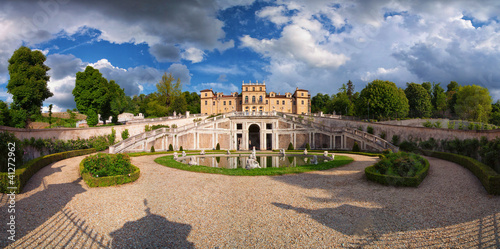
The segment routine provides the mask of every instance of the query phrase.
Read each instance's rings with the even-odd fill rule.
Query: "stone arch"
[[[249,139],[248,141],[249,145],[249,149],[252,150],[254,146],[256,150],[260,149],[260,137],[261,127],[257,124],[251,124],[248,128]]]

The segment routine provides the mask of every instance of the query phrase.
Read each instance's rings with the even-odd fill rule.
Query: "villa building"
[[[212,89],[201,90],[201,113],[209,115],[233,112],[267,112],[274,111],[286,113],[301,114],[310,113],[311,108],[310,101],[310,93],[306,90],[297,88],[293,94],[288,92],[283,95],[280,93],[271,92],[267,93],[265,82],[261,83],[246,83],[242,82],[242,93],[234,92],[229,95],[225,95],[221,92],[216,94]]]

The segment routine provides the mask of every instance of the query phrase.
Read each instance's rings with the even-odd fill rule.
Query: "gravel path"
[[[364,168],[374,163],[377,159],[371,157],[351,155],[356,161],[338,169],[283,176],[229,176],[187,172],[158,165],[152,160],[160,155],[132,158],[132,163],[141,169],[141,176],[135,183],[105,188],[89,188],[79,179],[78,164],[85,157],[77,157],[57,162],[39,171],[30,181],[22,194],[16,196],[16,241],[8,247],[29,248],[40,247],[63,248],[155,248],[162,247],[185,248],[229,248],[254,247],[259,248],[282,247],[290,248],[303,247],[315,248],[348,247],[379,248],[421,248],[425,247],[500,248],[500,196],[489,196],[475,176],[459,165],[438,159],[428,158],[431,165],[429,174],[419,188],[399,188],[383,186],[367,181],[364,176]],[[7,195],[2,195],[0,217],[4,225],[0,232],[2,247],[7,246],[6,224],[7,220]]]

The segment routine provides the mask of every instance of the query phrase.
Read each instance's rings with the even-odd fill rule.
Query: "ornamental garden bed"
[[[423,180],[427,175],[429,168],[429,162],[421,156],[413,153],[401,152],[396,153],[389,153],[381,157],[380,161],[373,165],[365,168],[365,174],[369,180],[385,185],[398,186],[418,187]]]
[[[136,181],[140,175],[140,169],[131,164],[129,156],[125,154],[112,154],[98,153],[98,154],[89,156],[80,162],[80,173],[86,184],[90,187],[103,187],[123,184]]]

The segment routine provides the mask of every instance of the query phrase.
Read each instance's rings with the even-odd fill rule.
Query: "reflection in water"
[[[265,156],[257,156],[257,160],[262,168],[279,167],[294,167],[303,165],[310,164],[313,156],[295,155],[286,156],[272,155]],[[240,168],[244,168],[246,160],[248,159],[248,154],[243,156],[216,156],[218,157],[209,156],[197,157],[196,160],[198,164],[203,166],[225,168],[229,169]],[[318,164],[329,160],[329,158],[318,156]],[[178,160],[182,163],[188,163],[190,159],[184,159],[182,160]]]

